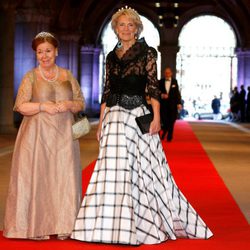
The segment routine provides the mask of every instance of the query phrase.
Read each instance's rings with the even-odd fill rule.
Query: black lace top
[[[114,105],[114,95],[118,105],[121,96],[125,96],[129,98],[135,96],[142,97],[145,101],[145,92],[151,97],[159,101],[160,99],[160,92],[158,84],[157,75],[157,64],[156,66],[157,53],[155,49],[148,46],[143,37],[137,41],[134,45],[129,48],[123,56],[119,59],[116,53],[117,46],[108,54],[106,62],[106,79],[103,93],[101,102],[106,104],[113,103]],[[137,103],[136,106],[137,106],[141,103]],[[136,97],[134,100],[136,101]]]

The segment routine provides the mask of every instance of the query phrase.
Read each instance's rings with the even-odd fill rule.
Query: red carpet
[[[173,142],[163,145],[172,171],[176,181],[179,187],[213,232],[214,236],[208,240],[188,240],[184,239],[173,241],[169,241],[156,245],[143,245],[138,248],[142,250],[151,250],[149,249],[160,250],[164,249],[173,250],[230,250],[246,250],[250,249],[250,227],[231,195],[220,178],[202,147],[192,131],[188,123],[179,120],[176,125],[175,137]],[[42,242],[37,242],[26,240],[13,240],[5,239],[1,232],[0,241],[0,250],[44,250],[48,249],[59,250],[87,250],[91,249],[95,250],[104,249],[131,249],[136,247],[104,244],[94,244],[81,242],[70,240],[63,241],[53,240]],[[89,180],[94,164],[93,162],[88,168],[83,171],[83,189],[85,190]]]

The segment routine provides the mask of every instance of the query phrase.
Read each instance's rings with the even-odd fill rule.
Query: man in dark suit
[[[219,120],[220,118],[220,107],[221,105],[220,100],[215,94],[213,101],[212,99],[211,105],[213,112],[213,119],[215,120]]]
[[[172,71],[168,66],[165,70],[165,77],[159,81],[159,85],[161,93],[161,101],[160,110],[162,127],[163,133],[161,138],[164,139],[166,134],[167,134],[167,141],[171,141],[173,137],[173,135],[174,125],[177,118],[178,112],[182,107],[181,102],[181,97],[177,80],[172,77]]]

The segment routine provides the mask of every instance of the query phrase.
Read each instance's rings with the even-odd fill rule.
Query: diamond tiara
[[[129,8],[126,4],[126,6],[119,9],[118,10],[116,13],[117,13],[121,12],[119,11],[130,10],[136,13],[137,14],[139,13],[134,9],[130,7]]]
[[[51,33],[47,32],[43,32],[45,31],[39,33],[34,37],[37,38],[45,38],[50,37],[55,38],[54,35],[52,35]]]

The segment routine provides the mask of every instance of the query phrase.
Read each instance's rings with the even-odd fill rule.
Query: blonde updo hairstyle
[[[58,48],[59,44],[59,43],[54,34],[47,32],[41,32],[36,35],[36,36],[32,41],[32,48],[35,52],[36,51],[38,46],[43,43],[46,42],[50,43],[51,44],[56,48]]]
[[[127,8],[125,8],[119,9],[115,14],[114,13],[112,17],[111,24],[112,28],[116,35],[116,29],[118,22],[119,17],[123,15],[124,15],[132,19],[137,29],[137,33],[136,35],[138,39],[143,29],[143,25],[139,15],[134,9],[125,7]]]

